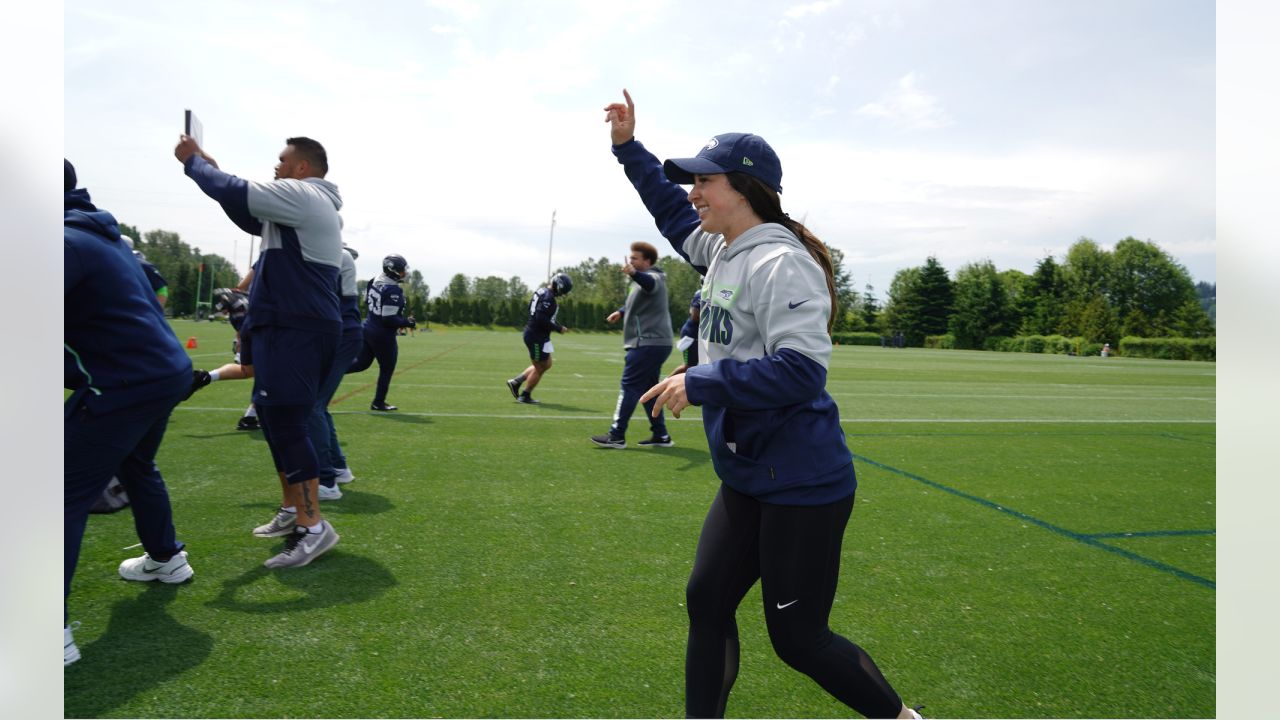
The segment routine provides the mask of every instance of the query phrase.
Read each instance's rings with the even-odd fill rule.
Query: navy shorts
[[[332,364],[339,339],[338,335],[274,326],[255,327],[248,342],[254,367],[253,402],[258,405],[303,405],[310,407],[315,405],[320,385]]]
[[[535,362],[550,361],[553,350],[553,346],[550,340],[532,342],[525,338],[525,344],[529,354],[530,359]]]

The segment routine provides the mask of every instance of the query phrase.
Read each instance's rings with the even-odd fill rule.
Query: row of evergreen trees
[[[952,335],[956,348],[982,348],[989,338],[1033,335],[1083,337],[1087,343],[1118,343],[1121,337],[1213,337],[1214,327],[1208,310],[1212,308],[1214,285],[1197,289],[1186,269],[1153,243],[1127,237],[1108,252],[1086,237],[1074,242],[1060,265],[1051,255],[1041,260],[1031,275],[1014,270],[998,271],[989,260],[961,266],[953,280],[934,256],[922,266],[904,269],[895,274],[884,310],[876,316],[876,328],[903,332],[908,345],[921,346],[927,336]]]
[[[922,346],[928,336],[950,335],[956,348],[981,348],[990,337],[1060,335],[1116,345],[1122,336],[1207,338],[1213,336],[1216,285],[1194,283],[1186,269],[1154,243],[1126,237],[1108,251],[1089,238],[1077,239],[1060,262],[1050,255],[1041,260],[1032,273],[998,269],[988,260],[965,264],[953,276],[932,256],[923,265],[902,269],[893,278],[882,306],[870,284],[863,293],[856,292],[842,252],[832,247],[840,309],[833,328],[838,332],[870,331],[887,337],[901,332],[909,346]],[[527,317],[532,288],[519,278],[453,276],[444,291],[434,299],[420,272],[414,269],[404,284],[410,313],[421,321],[521,328]],[[124,223],[121,230],[170,283],[169,314],[188,316],[198,314],[198,303],[209,303],[213,288],[237,285],[241,277],[229,260],[186,245],[176,233],[158,229],[143,233]],[[610,330],[604,318],[622,306],[631,283],[616,261],[603,257],[556,269],[573,277],[574,291],[561,301],[560,322],[578,330]],[[677,329],[687,317],[689,300],[702,280],[681,257],[660,257],[658,265],[666,273],[672,326]]]

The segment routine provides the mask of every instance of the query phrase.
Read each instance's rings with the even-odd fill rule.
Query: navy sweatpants
[[[659,382],[662,366],[672,351],[672,345],[643,346],[627,349],[625,363],[620,385],[620,390],[610,433],[614,437],[625,437],[628,424],[641,396]],[[661,411],[655,419],[651,414],[656,399],[652,399],[643,405],[653,435],[660,436],[667,434],[664,417]]]
[[[169,497],[163,478],[155,463],[155,457],[163,439],[171,412],[190,389],[190,374],[184,373],[172,383],[172,391],[156,399],[96,416],[83,403],[83,394],[76,394],[68,399],[64,418],[64,623],[66,619],[66,600],[69,595],[90,508],[101,495],[114,474],[128,493],[136,532],[146,552],[156,558],[169,558],[185,546],[176,537]]]

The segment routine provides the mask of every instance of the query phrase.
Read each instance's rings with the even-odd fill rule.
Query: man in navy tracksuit
[[[399,284],[408,275],[407,261],[402,256],[393,254],[384,258],[381,274],[369,282],[366,291],[367,314],[364,322],[363,335],[363,346],[346,372],[363,372],[376,359],[379,365],[379,374],[374,398],[369,409],[385,413],[398,408],[385,402],[398,357],[397,330],[403,327],[416,328],[416,320],[406,317],[406,299]]]
[[[168,493],[155,461],[172,410],[184,396],[191,379],[191,362],[168,324],[141,266],[121,238],[115,217],[93,205],[86,189],[75,189],[75,169],[64,160],[64,387],[73,391],[64,403],[64,665],[79,660],[65,608],[90,508],[101,495],[114,474],[128,492],[136,530],[146,554],[123,562],[118,569],[124,579],[178,583],[193,576],[182,541],[177,540]]]
[[[341,305],[343,331],[333,365],[321,386],[314,411],[309,421],[308,430],[313,444],[317,450],[319,466],[319,495],[321,500],[337,500],[343,496],[336,484],[349,482],[353,479],[341,450],[332,417],[327,408],[341,382],[346,370],[361,348],[363,336],[359,314],[355,262],[358,252],[344,245],[341,272]]]
[[[183,135],[174,152],[187,173],[204,193],[217,201],[230,219],[246,232],[262,237],[262,249],[254,268],[246,326],[250,335],[243,360],[254,365],[253,400],[281,482],[283,503],[271,521],[254,529],[255,537],[287,537],[283,551],[264,562],[269,569],[304,566],[337,544],[340,536],[321,514],[318,501],[318,458],[307,432],[307,423],[316,405],[319,389],[333,362],[341,334],[339,279],[342,256],[341,219],[338,213],[342,203],[337,186],[323,178],[328,172],[327,155],[321,143],[306,137],[287,138],[271,183],[248,181],[221,171],[190,136]]]
[[[672,331],[665,274],[656,265],[658,257],[656,248],[648,242],[636,242],[631,245],[631,252],[622,269],[632,282],[624,307],[610,314],[606,319],[610,324],[623,321],[626,356],[614,418],[607,434],[591,437],[592,442],[601,447],[620,449],[626,448],[625,435],[629,420],[642,394],[658,382],[662,366],[672,351]],[[661,410],[655,417],[652,413],[653,401],[644,404],[652,435],[638,444],[643,447],[671,447],[673,443],[667,431]]]

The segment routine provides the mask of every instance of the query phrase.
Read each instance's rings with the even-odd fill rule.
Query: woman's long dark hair
[[[787,228],[798,238],[824,271],[826,282],[831,304],[831,310],[827,330],[830,335],[838,309],[838,300],[835,288],[833,263],[828,249],[825,244],[804,226],[801,222],[794,220],[782,211],[779,194],[759,180],[747,174],[738,172],[731,172],[725,174],[731,187],[745,197],[754,213],[765,222],[777,223]]]

